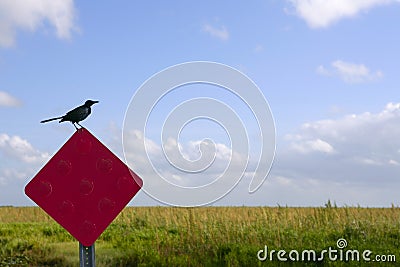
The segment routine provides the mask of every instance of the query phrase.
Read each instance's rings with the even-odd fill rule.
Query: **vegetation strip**
[[[356,262],[334,262],[327,259],[322,262],[260,262],[256,253],[267,245],[269,249],[290,251],[295,250],[301,251],[312,249],[318,252],[331,247],[335,247],[338,239],[345,238],[349,249],[370,250],[375,254],[387,255],[392,253],[400,262],[400,209],[395,207],[391,208],[371,208],[349,207],[338,208],[327,205],[326,207],[304,208],[276,207],[213,207],[191,208],[156,207],[127,207],[123,211],[96,242],[96,256],[97,266],[314,266],[369,266]],[[0,266],[78,266],[78,242],[39,208],[35,207],[0,207]],[[399,266],[397,262],[388,262],[370,266]]]

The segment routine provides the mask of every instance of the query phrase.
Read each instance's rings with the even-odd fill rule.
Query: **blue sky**
[[[70,124],[51,123],[43,125],[38,121],[53,116],[59,116],[88,99],[100,100],[93,108],[93,113],[83,124],[122,158],[122,129],[125,112],[133,93],[152,75],[172,65],[190,61],[210,61],[222,63],[240,70],[256,83],[267,99],[275,119],[276,127],[276,158],[268,179],[255,194],[247,194],[248,181],[244,179],[229,195],[214,204],[219,205],[292,205],[296,206],[323,205],[329,198],[341,205],[389,206],[393,203],[399,205],[398,189],[400,185],[400,101],[399,97],[400,43],[400,2],[395,0],[348,1],[344,0],[327,1],[307,0],[233,2],[229,1],[174,2],[152,1],[101,1],[94,4],[87,1],[35,0],[0,0],[0,200],[0,205],[30,205],[34,204],[23,194],[23,187],[68,138],[75,130]],[[202,93],[231,104],[240,111],[244,109],[224,92],[213,92],[208,88],[198,86],[182,92],[178,91],[166,98],[161,110],[173,106],[178,99],[189,99]],[[185,142],[196,141],[202,136],[197,134],[205,125],[200,122],[186,130]],[[159,205],[141,191],[132,203],[139,205]],[[216,133],[221,144],[227,145],[225,135],[214,124],[203,135]],[[241,114],[247,118],[245,109]]]

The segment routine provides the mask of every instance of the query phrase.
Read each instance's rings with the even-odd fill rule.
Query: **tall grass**
[[[375,254],[394,254],[399,262],[400,258],[398,250],[400,246],[400,208],[354,208],[350,207],[338,208],[329,206],[322,208],[254,207],[214,207],[192,208],[154,207],[127,207],[96,241],[96,258],[97,266],[279,266],[377,266],[368,263],[348,262],[331,262],[327,260],[320,262],[260,262],[257,258],[257,252],[266,245],[271,249],[288,251],[310,249],[321,251],[329,247],[336,248],[336,242],[340,237],[347,240],[349,249],[370,250]],[[78,262],[78,243],[74,239],[39,208],[22,208],[2,207],[0,211],[0,266],[76,266]],[[379,266],[399,266],[400,263],[379,263]]]

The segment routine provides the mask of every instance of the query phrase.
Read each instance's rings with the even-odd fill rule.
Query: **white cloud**
[[[330,71],[326,69],[323,65],[319,65],[316,70],[317,73],[321,75],[331,76],[329,75],[331,75]]]
[[[0,46],[5,47],[10,47],[15,44],[16,34],[18,30],[27,30],[33,32],[44,25],[47,22],[55,28],[56,36],[61,39],[69,39],[73,30],[77,28],[75,24],[76,17],[76,13],[73,0],[0,0]]]
[[[228,40],[230,35],[226,27],[224,26],[216,27],[210,24],[207,23],[203,25],[202,30],[207,33],[211,35],[211,36],[221,40],[224,41]]]
[[[0,107],[17,107],[21,105],[22,104],[21,101],[8,93],[3,91],[0,91]]]
[[[333,147],[327,142],[320,139],[317,139],[313,140],[308,140],[303,142],[297,143],[293,143],[291,148],[301,153],[306,154],[314,152],[320,152],[328,154],[334,153],[335,151]]]
[[[42,163],[49,158],[49,153],[41,152],[33,147],[28,141],[18,136],[10,136],[4,133],[0,135],[0,152],[7,156],[18,160],[23,163],[34,164]]]
[[[276,182],[277,183],[282,186],[286,186],[285,187],[289,186],[293,184],[293,180],[289,178],[282,176],[276,176],[273,178]]]
[[[124,139],[125,151],[128,163],[132,163],[131,168],[137,173],[145,176],[154,173],[141,167],[147,165],[143,163],[149,159],[157,173],[166,180],[174,184],[181,186],[193,187],[205,185],[217,179],[226,169],[229,164],[232,164],[234,169],[242,164],[246,158],[226,145],[221,143],[214,143],[207,140],[195,140],[182,143],[173,138],[168,138],[163,147],[154,141],[144,136],[142,132],[137,130],[133,130],[125,134]],[[142,142],[146,143],[147,152],[142,149]],[[202,169],[205,165],[207,167]]]
[[[145,168],[141,168],[141,166],[145,166],[149,158],[154,159],[161,160],[163,159],[159,157],[162,155],[162,148],[155,142],[148,138],[144,136],[143,132],[135,129],[135,130],[128,131],[124,132],[124,137],[123,135],[124,143],[124,155],[129,166],[131,168],[136,172],[151,173],[151,171]],[[114,141],[114,143],[122,141],[117,138]],[[145,149],[143,149],[143,144],[145,144]]]
[[[28,172],[25,170],[20,169],[2,168],[0,172],[1,177],[4,184],[6,184],[8,180],[18,179],[21,180],[29,177]]]
[[[0,137],[0,205],[27,205],[26,198],[23,193],[23,189],[28,180],[33,178],[34,174],[38,172],[39,168],[49,159],[49,154],[45,152],[40,151],[32,146],[28,141],[16,135],[12,136],[2,133]]]
[[[331,68],[327,68],[322,65],[318,66],[316,70],[318,74],[328,76],[336,76],[340,78],[344,81],[348,83],[358,83],[378,80],[383,77],[382,71],[378,70],[372,73],[369,68],[368,68],[363,64],[357,64],[340,60],[336,60],[331,63]]]
[[[307,22],[308,25],[312,28],[325,28],[342,19],[353,17],[363,11],[365,12],[372,8],[383,5],[399,2],[398,0],[328,0],[330,1],[322,0],[289,0],[293,7],[296,14]]]
[[[287,145],[281,144],[276,157],[273,168],[265,186],[280,187],[283,195],[278,197],[279,203],[295,205],[317,205],[321,205],[329,199],[334,200],[341,205],[388,206],[392,203],[398,203],[397,192],[400,185],[399,175],[400,171],[400,114],[400,103],[388,103],[379,113],[366,112],[358,114],[349,114],[337,119],[328,119],[305,123],[294,133],[286,136]],[[290,181],[290,187],[284,185]]]
[[[285,136],[289,143],[288,149],[285,155],[296,161],[293,166],[286,166],[289,168],[294,168],[303,164],[302,168],[310,168],[310,173],[303,173],[307,176],[315,176],[321,168],[321,177],[339,179],[346,177],[353,180],[362,180],[368,177],[372,179],[389,180],[397,179],[398,174],[392,172],[399,166],[400,156],[398,152],[400,145],[400,104],[389,103],[380,113],[373,113],[367,112],[359,114],[350,114],[336,120],[322,120],[303,124],[298,133]],[[322,152],[328,157],[319,157],[320,153],[314,152]],[[335,167],[341,167],[333,172]],[[324,172],[322,168],[326,168]]]

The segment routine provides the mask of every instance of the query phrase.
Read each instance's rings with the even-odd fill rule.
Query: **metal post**
[[[79,241],[79,251],[80,267],[95,267],[95,249],[94,244],[88,247],[87,247],[83,245]]]

